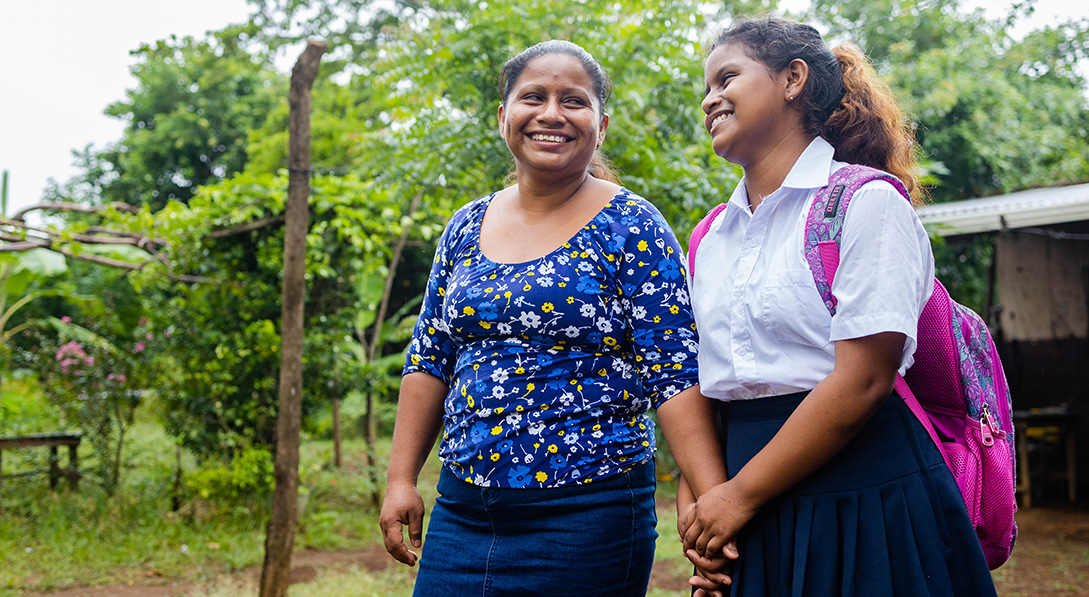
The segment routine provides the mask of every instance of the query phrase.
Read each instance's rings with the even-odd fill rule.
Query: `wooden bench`
[[[67,477],[72,489],[77,489],[80,476],[78,469],[78,447],[81,441],[81,432],[58,432],[52,433],[35,434],[13,437],[0,437],[0,495],[2,495],[2,482],[4,477],[17,477],[35,474],[41,471],[33,471],[25,473],[2,475],[2,460],[3,450],[16,448],[40,446],[46,446],[50,447],[49,469],[48,469],[50,488],[55,489],[61,476]],[[59,465],[58,447],[68,445],[68,469],[61,469]],[[0,513],[2,513],[2,502],[0,502]]]

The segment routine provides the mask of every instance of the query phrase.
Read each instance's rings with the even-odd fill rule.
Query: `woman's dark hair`
[[[773,72],[780,72],[796,59],[804,60],[810,70],[808,80],[798,99],[803,105],[803,125],[809,134],[822,136],[835,147],[835,160],[878,168],[897,176],[905,185],[916,204],[923,201],[926,192],[918,182],[917,144],[912,129],[892,93],[857,46],[847,43],[830,50],[817,30],[810,26],[776,17],[739,20],[721,33],[711,46],[711,50],[720,45],[740,43],[747,56],[764,64]]]
[[[578,60],[591,80],[594,93],[598,101],[599,116],[605,115],[605,106],[611,95],[612,82],[603,68],[586,50],[574,43],[564,40],[549,40],[537,44],[522,51],[505,62],[499,74],[499,93],[505,106],[511,90],[529,62],[541,56],[560,54],[572,56]],[[594,177],[616,183],[619,181],[608,160],[600,151],[596,150],[588,169],[589,173]]]

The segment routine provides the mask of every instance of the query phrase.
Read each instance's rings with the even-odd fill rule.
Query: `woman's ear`
[[[599,127],[597,145],[598,149],[603,144],[608,126],[609,122],[609,116],[607,113],[603,113]]]
[[[502,138],[504,131],[505,120],[504,115],[504,107],[502,103],[498,107],[497,117],[498,129]]]
[[[785,78],[785,97],[786,101],[790,102],[800,96],[805,87],[809,73],[809,68],[807,63],[801,59],[793,59],[783,71]]]

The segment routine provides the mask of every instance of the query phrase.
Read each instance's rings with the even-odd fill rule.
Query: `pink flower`
[[[61,319],[61,321],[67,323],[71,323],[72,319],[68,316],[63,316]]]
[[[134,346],[134,347],[133,351],[137,353],[144,351],[146,347],[144,343],[142,342],[137,342]]]
[[[153,339],[153,335],[151,332],[147,332],[145,336],[145,339],[149,341]]]

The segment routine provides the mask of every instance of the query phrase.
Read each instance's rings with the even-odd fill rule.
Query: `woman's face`
[[[566,54],[545,54],[530,61],[512,86],[509,94],[498,113],[500,131],[514,158],[520,174],[527,170],[559,174],[584,172],[591,161],[594,152],[604,138],[609,116],[601,114],[591,78],[577,58]]]
[[[705,64],[705,97],[701,106],[706,115],[705,126],[711,137],[713,149],[717,155],[733,163],[744,166],[771,150],[781,136],[777,133],[787,121],[787,79],[784,73],[773,73],[762,63],[746,55],[740,43],[718,45],[709,55]]]

